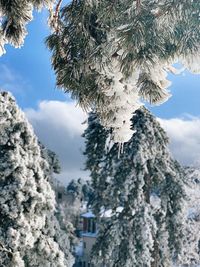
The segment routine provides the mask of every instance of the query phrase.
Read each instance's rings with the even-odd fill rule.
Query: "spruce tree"
[[[58,221],[54,215],[55,209],[55,196],[53,191],[49,182],[52,172],[50,167],[42,155],[41,149],[30,125],[24,115],[17,106],[12,96],[9,93],[3,92],[0,95],[0,123],[1,127],[0,138],[0,266],[5,267],[71,267],[72,263],[72,259],[68,237],[60,228]]]
[[[178,73],[172,65],[176,62],[181,62],[186,68],[195,73],[200,73],[199,57],[200,53],[200,23],[199,19],[200,13],[200,2],[191,0],[165,0],[161,1],[153,0],[121,0],[117,1],[95,0],[73,0],[61,10],[59,20],[55,32],[48,37],[47,44],[52,52],[52,64],[57,77],[57,86],[72,94],[72,95],[84,109],[94,106],[103,126],[107,128],[112,128],[113,141],[122,143],[128,141],[133,134],[130,130],[132,113],[141,105],[140,99],[144,99],[152,104],[159,104],[167,100],[170,96],[168,89],[170,83],[167,79],[168,72]]]
[[[110,133],[101,126],[98,117],[93,113],[89,114],[88,127],[84,134],[86,141],[85,154],[87,158],[86,163],[86,167],[91,173],[92,184],[94,192],[93,210],[97,217],[99,228],[98,238],[92,254],[92,260],[95,266],[101,266],[100,263],[110,267],[162,267],[171,267],[173,262],[179,262],[183,247],[185,226],[185,208],[184,172],[178,163],[172,159],[167,147],[168,141],[166,134],[157,121],[145,108],[141,108],[132,118],[133,128],[136,132],[132,137],[130,141],[124,144],[123,152],[119,157],[118,152],[119,148],[117,144],[109,144],[108,140]],[[103,211],[112,210],[110,217],[105,218]],[[119,212],[119,207],[123,208]]]

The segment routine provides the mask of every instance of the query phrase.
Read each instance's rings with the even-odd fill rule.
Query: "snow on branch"
[[[60,25],[59,34],[53,33],[47,40],[47,44],[52,51],[52,62],[57,78],[57,86],[70,93],[77,100],[81,107],[87,109],[91,108],[95,109],[103,126],[110,130],[113,136],[113,141],[121,143],[125,142],[131,137],[130,124],[131,116],[144,100],[154,104],[160,104],[168,100],[171,95],[168,90],[170,83],[167,78],[169,72],[174,72],[173,65],[178,62],[182,63],[184,67],[194,73],[200,73],[200,39],[199,35],[200,23],[199,19],[200,13],[200,1],[177,1],[137,0],[133,2],[129,0],[119,1],[113,5],[113,1],[97,1],[74,1],[65,8],[60,14]]]

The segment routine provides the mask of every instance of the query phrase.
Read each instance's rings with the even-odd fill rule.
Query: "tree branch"
[[[6,252],[10,255],[13,255],[13,251],[12,253],[11,248],[10,250],[5,247],[1,242],[0,244],[0,251],[2,251]]]
[[[55,13],[54,15],[56,19],[57,18],[59,17],[59,13],[61,5],[63,0],[59,0],[56,6]]]
[[[59,0],[55,8],[55,11],[51,9],[49,10],[50,14],[49,23],[52,28],[53,28],[57,35],[59,31],[59,14],[61,6],[63,0]]]
[[[140,11],[141,5],[141,0],[136,0],[136,8],[139,14]]]

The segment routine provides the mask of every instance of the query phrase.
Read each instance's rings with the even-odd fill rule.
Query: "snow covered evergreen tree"
[[[80,178],[77,180],[72,179],[69,183],[66,189],[68,193],[72,194],[74,197],[80,199],[80,201],[86,202],[90,202],[92,200],[93,196],[93,191],[91,187],[91,182],[88,180],[84,180]]]
[[[187,265],[183,265],[188,267],[199,266],[200,264],[200,204],[200,168],[188,167],[185,170],[187,181],[185,188],[186,194],[187,192],[187,209],[188,213],[186,225],[186,234],[187,238],[185,241],[182,257],[184,263],[187,263]]]
[[[172,159],[167,147],[168,139],[164,131],[160,126],[156,119],[144,108],[138,110],[132,118],[133,128],[136,132],[133,136],[130,141],[124,144],[123,152],[118,158],[118,145],[108,143],[109,132],[101,126],[97,117],[94,113],[89,114],[88,127],[85,132],[86,144],[85,155],[87,156],[86,167],[91,173],[92,182],[94,193],[93,209],[97,217],[99,228],[98,238],[93,253],[93,261],[95,265],[102,264],[111,267],[139,267],[143,266],[148,267],[171,267],[173,261],[179,261],[182,254],[182,250],[184,241],[183,234],[185,230],[184,222],[185,220],[185,204],[184,199],[185,195],[184,186],[184,172],[177,162]],[[112,209],[112,216],[105,219],[102,213],[108,209]],[[123,208],[119,213],[118,211],[119,206]]]
[[[53,176],[56,174],[60,174],[61,168],[59,160],[56,154],[52,151],[48,149],[40,143],[41,153],[43,159],[48,162],[48,167],[46,170],[46,175],[49,182],[56,196],[55,200],[56,198],[55,212],[48,215],[48,219],[45,221],[47,222],[45,227],[48,234],[50,237],[53,233],[54,238],[58,243],[62,251],[66,254],[66,258],[70,257],[69,256],[69,251],[71,247],[71,252],[76,241],[75,234],[75,226],[73,219],[74,214],[78,213],[77,207],[70,202],[68,198],[58,199],[58,194],[62,192],[60,192],[61,187],[64,192],[67,189]],[[71,211],[69,213],[69,206]],[[72,263],[71,262],[70,267],[71,267]]]
[[[5,53],[4,44],[10,44],[17,48],[23,46],[25,36],[27,35],[27,31],[26,27],[27,23],[33,19],[32,15],[34,8],[38,10],[44,7],[52,9],[53,5],[56,1],[54,0],[14,0],[16,1],[10,0],[0,0],[0,14],[1,18],[0,27],[0,56]]]
[[[52,62],[57,78],[57,85],[71,94],[83,108],[94,107],[102,125],[107,128],[112,128],[113,141],[122,143],[128,141],[132,135],[130,128],[132,113],[140,107],[140,98],[146,100],[153,104],[159,104],[167,100],[170,96],[168,89],[170,83],[167,79],[168,72],[177,73],[172,64],[179,61],[188,69],[194,73],[200,73],[200,30],[200,2],[191,0],[164,0],[160,1],[154,0],[129,0],[109,1],[103,0],[99,1],[93,0],[73,0],[60,11],[60,19],[55,31],[47,40],[47,44],[52,52]]]
[[[70,251],[70,245],[67,235],[61,230],[58,222],[54,215],[55,207],[55,195],[48,180],[51,170],[47,162],[42,156],[40,147],[31,127],[24,115],[17,106],[13,98],[9,93],[0,92],[0,123],[1,127],[0,138],[0,266],[5,267],[72,267],[72,257]]]

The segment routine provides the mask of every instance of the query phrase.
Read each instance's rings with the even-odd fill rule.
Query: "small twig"
[[[12,21],[10,18],[7,22],[5,27],[3,31],[3,36],[5,37],[8,29],[12,22]]]
[[[173,7],[174,6],[169,6],[166,8],[162,11],[163,10],[159,10],[155,13],[155,17],[158,18],[168,13],[169,11],[170,13],[170,11]]]
[[[53,15],[53,23],[55,30],[56,33],[60,32],[59,31],[59,13],[62,3],[63,0],[59,0],[55,8],[55,11]]]
[[[53,251],[53,248],[50,244],[48,240],[46,240],[47,243],[51,250]]]
[[[59,0],[57,6],[56,4],[55,15],[54,13],[55,18],[58,18],[59,17],[59,13],[61,5],[63,0]]]
[[[1,242],[0,244],[0,251],[4,251],[8,253],[9,255],[13,255],[13,251],[12,253],[11,248],[10,250],[5,247]]]
[[[136,8],[139,14],[141,7],[141,0],[136,0]]]

